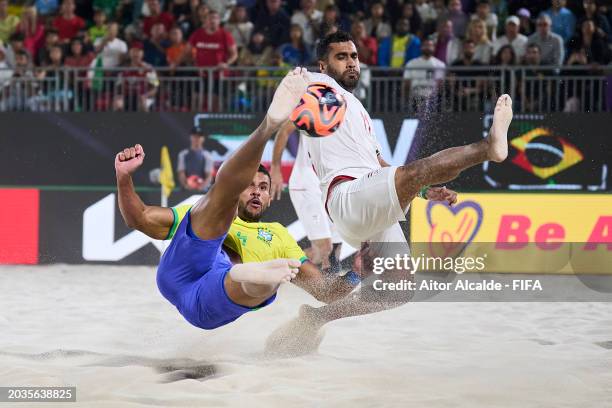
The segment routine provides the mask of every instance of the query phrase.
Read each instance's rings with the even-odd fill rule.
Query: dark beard
[[[263,214],[263,210],[262,212],[261,210],[259,214],[255,214],[249,211],[244,207],[241,205],[239,205],[238,210],[238,217],[244,221],[249,222],[259,222]]]
[[[354,91],[358,84],[360,76],[360,73],[355,80],[349,78],[345,78],[342,73],[336,71],[328,66],[326,72],[326,74],[338,82],[339,85],[346,90],[350,92]]]

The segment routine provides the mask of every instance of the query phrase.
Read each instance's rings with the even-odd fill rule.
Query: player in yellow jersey
[[[163,296],[176,306],[185,319],[195,326],[205,329],[213,329],[233,321],[248,311],[266,306],[274,300],[279,285],[292,280],[319,299],[328,302],[343,296],[353,289],[344,279],[327,280],[313,264],[307,263],[303,251],[279,223],[260,223],[259,219],[270,203],[270,176],[259,163],[266,142],[288,117],[291,110],[300,100],[292,96],[299,93],[296,89],[306,90],[305,70],[298,68],[285,77],[279,86],[264,121],[249,138],[220,168],[214,186],[192,207],[179,207],[172,209],[145,205],[135,192],[131,175],[142,163],[145,155],[142,146],[136,145],[117,154],[115,161],[120,209],[124,219],[129,226],[157,239],[173,238],[160,261],[157,276],[158,287]]]

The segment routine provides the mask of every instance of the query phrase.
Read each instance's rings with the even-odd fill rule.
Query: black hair
[[[9,42],[13,42],[14,41],[19,42],[23,42],[25,38],[24,34],[20,32],[16,32],[12,34],[11,34],[9,38]]]
[[[354,42],[353,38],[350,33],[340,30],[336,32],[328,35],[320,40],[316,51],[318,61],[319,60],[325,60],[329,52],[330,45],[334,43],[340,43],[349,41]]]
[[[271,176],[268,170],[264,165],[260,164],[258,169],[257,171],[258,173],[262,173],[268,177],[271,184]]]

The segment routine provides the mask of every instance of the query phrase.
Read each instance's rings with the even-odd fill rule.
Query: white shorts
[[[343,182],[333,186],[327,201],[327,210],[341,237],[353,247],[359,248],[362,242],[369,241],[380,242],[380,234],[392,227],[400,221],[406,221],[405,213],[408,208],[402,210],[395,188],[395,172],[398,167],[384,167],[353,180]],[[396,233],[384,236],[385,242],[395,242],[389,239],[399,238]],[[401,241],[405,241],[402,234]]]
[[[343,241],[325,211],[321,192],[317,184],[315,188],[300,190],[289,190],[289,194],[296,213],[306,232],[307,236],[310,241],[322,239],[332,239],[332,243],[340,243]]]

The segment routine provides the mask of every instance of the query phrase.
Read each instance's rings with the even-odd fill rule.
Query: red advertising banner
[[[39,190],[33,189],[0,189],[0,264],[38,264],[39,224]]]

